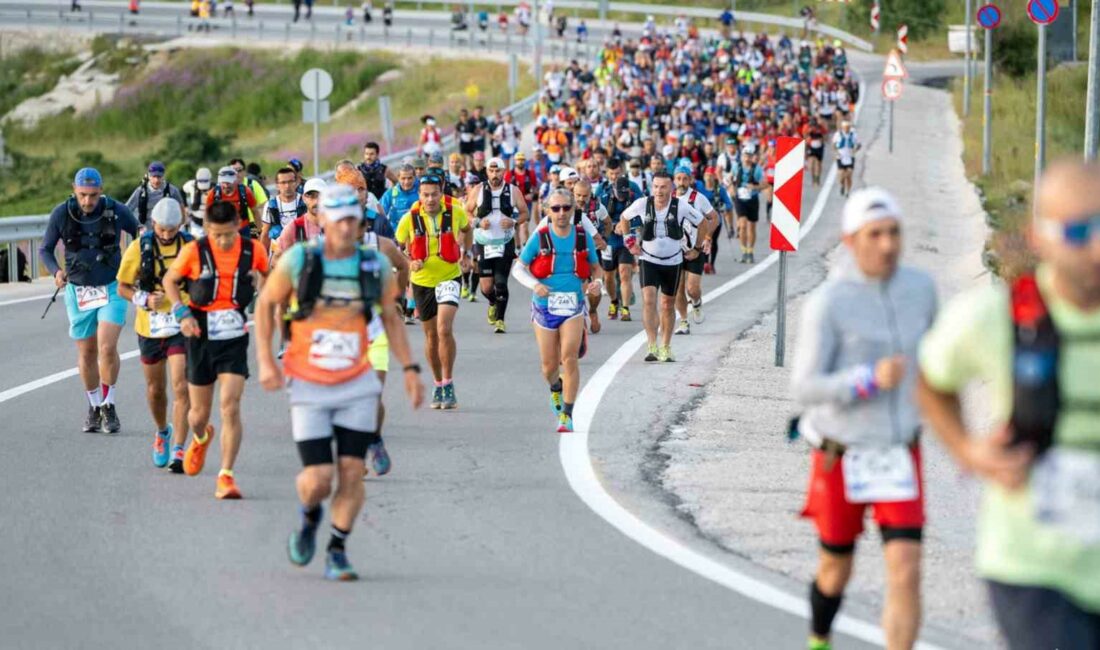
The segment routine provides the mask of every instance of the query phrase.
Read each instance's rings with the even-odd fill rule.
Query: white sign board
[[[314,68],[305,72],[301,78],[300,85],[301,90],[304,96],[308,99],[317,101],[327,99],[330,95],[333,89],[333,80],[330,74],[324,70],[318,68]]]
[[[330,119],[330,106],[328,101],[322,101],[318,102],[312,101],[302,101],[303,123],[327,123]]]

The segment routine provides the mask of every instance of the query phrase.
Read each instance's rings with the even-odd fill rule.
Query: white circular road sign
[[[883,97],[889,101],[896,101],[901,97],[903,89],[903,83],[901,79],[893,78],[888,78],[883,81],[882,89]]]
[[[318,68],[314,68],[305,72],[301,78],[300,83],[300,88],[304,96],[310,100],[319,101],[328,98],[332,91],[333,87],[333,80],[331,76],[327,71]]]

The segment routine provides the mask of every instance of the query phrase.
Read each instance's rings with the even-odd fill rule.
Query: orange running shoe
[[[205,442],[198,442],[197,437],[193,435],[191,442],[186,451],[184,459],[184,469],[186,474],[190,476],[198,475],[202,470],[204,465],[206,452],[213,438],[214,429],[212,425],[208,424],[205,429]]]
[[[241,499],[242,495],[235,483],[233,475],[219,474],[217,481],[215,495],[216,499]]]

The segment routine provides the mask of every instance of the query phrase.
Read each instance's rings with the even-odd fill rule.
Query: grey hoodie
[[[867,278],[850,258],[845,258],[826,282],[810,295],[802,312],[791,383],[792,397],[805,408],[800,427],[802,435],[813,445],[820,445],[823,437],[846,445],[879,446],[908,443],[912,440],[920,424],[915,398],[918,344],[934,320],[938,307],[933,280],[922,271],[902,266],[887,281]],[[897,388],[868,397],[858,395],[856,384],[878,360],[896,354],[906,355],[905,377]]]

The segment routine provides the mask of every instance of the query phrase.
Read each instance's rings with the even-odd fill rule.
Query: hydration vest
[[[537,255],[529,267],[532,275],[539,279],[546,279],[553,273],[557,252],[553,245],[550,225],[546,224],[538,229],[539,247]],[[584,228],[579,225],[574,225],[575,234],[574,261],[574,274],[583,281],[587,281],[591,274],[587,252],[587,238]]]
[[[160,244],[156,237],[154,232],[145,232],[139,240],[140,264],[136,287],[141,290],[150,293],[154,291],[167,270]],[[177,234],[174,241],[180,248],[184,244],[193,240],[191,235],[181,230]]]
[[[144,226],[147,223],[149,211],[148,198],[148,180],[147,178],[142,181],[141,190],[138,201],[138,213],[137,217],[140,225]],[[171,198],[170,194],[171,186],[169,182],[165,179],[165,186],[163,190],[162,198]]]
[[[289,343],[284,360],[284,368],[289,376],[316,383],[329,385],[343,383],[361,375],[370,369],[368,323],[374,318],[374,307],[382,298],[382,265],[378,253],[361,246],[357,248],[359,297],[363,304],[353,319],[341,310],[314,313],[318,300],[322,300],[328,305],[343,298],[322,296],[325,279],[352,279],[341,276],[326,276],[322,248],[318,243],[304,247],[305,257],[301,274],[298,279],[294,309],[289,315]]]
[[[478,209],[477,216],[480,218],[488,217],[493,211],[492,204],[492,189],[487,182],[482,184],[481,200]],[[502,188],[499,198],[499,211],[503,216],[512,217],[514,208],[512,204],[510,191],[511,185],[505,183]]]
[[[198,279],[187,279],[187,290],[192,306],[204,307],[213,303],[217,297],[220,280],[209,239],[205,235],[197,240],[200,263],[200,273]],[[238,310],[243,310],[254,298],[255,290],[251,271],[253,267],[253,246],[251,241],[243,237],[240,243],[241,249],[233,282],[232,302]]]
[[[665,219],[666,235],[669,239],[678,240],[684,238],[684,231],[678,219],[678,197],[671,198]],[[652,241],[656,239],[656,230],[655,225],[657,220],[654,197],[648,197],[646,204],[646,213],[643,225],[642,241]]]
[[[437,235],[439,242],[438,254],[440,258],[449,263],[457,263],[462,255],[453,230],[452,198],[444,195],[442,205],[442,213],[440,226]],[[424,261],[428,259],[430,247],[427,226],[418,206],[410,211],[414,236],[410,248],[410,258],[415,261]]]
[[[1015,443],[1027,442],[1033,444],[1040,454],[1053,445],[1056,426],[1062,413],[1068,411],[1087,411],[1093,414],[1100,412],[1100,399],[1067,399],[1062,390],[1059,378],[1059,368],[1065,344],[1075,342],[1098,342],[1094,337],[1069,338],[1062,335],[1054,324],[1035,277],[1030,275],[1016,279],[1011,288],[1011,315],[1014,345],[1012,362],[1013,378],[1013,409],[1010,420]]]
[[[82,222],[77,218],[79,206],[75,198],[71,197],[66,201],[66,215],[61,228],[61,238],[65,246],[66,250],[74,254],[83,249],[96,249],[108,254],[120,252],[118,227],[115,211],[116,202],[112,198],[102,197],[103,209],[101,215],[91,225],[98,228],[98,232],[90,233],[84,231],[81,226]]]
[[[247,190],[245,185],[237,185],[238,203],[238,216],[241,223],[240,234],[244,237],[252,237],[258,234],[254,231],[255,225],[250,218],[249,209],[247,203]],[[213,201],[215,202],[223,200],[221,187],[220,184],[213,187]]]
[[[583,224],[583,219],[586,215],[595,225],[594,213],[598,210],[599,204],[598,200],[594,197],[590,197],[587,209],[578,206],[574,211],[573,224],[578,226]]]
[[[305,243],[308,239],[306,229],[306,216],[298,216],[293,222],[293,226],[295,230],[295,243],[301,242]]]
[[[380,197],[386,192],[386,165],[376,161],[375,164],[368,166],[361,162],[358,168],[360,172],[364,177],[367,185],[368,191],[376,197]]]
[[[282,218],[282,213],[279,207],[279,198],[275,196],[270,199],[266,205],[267,216],[271,224],[270,233],[271,238],[278,238],[283,229]],[[297,219],[302,217],[307,212],[307,208],[300,194],[296,196],[295,216],[295,223],[297,223]]]

